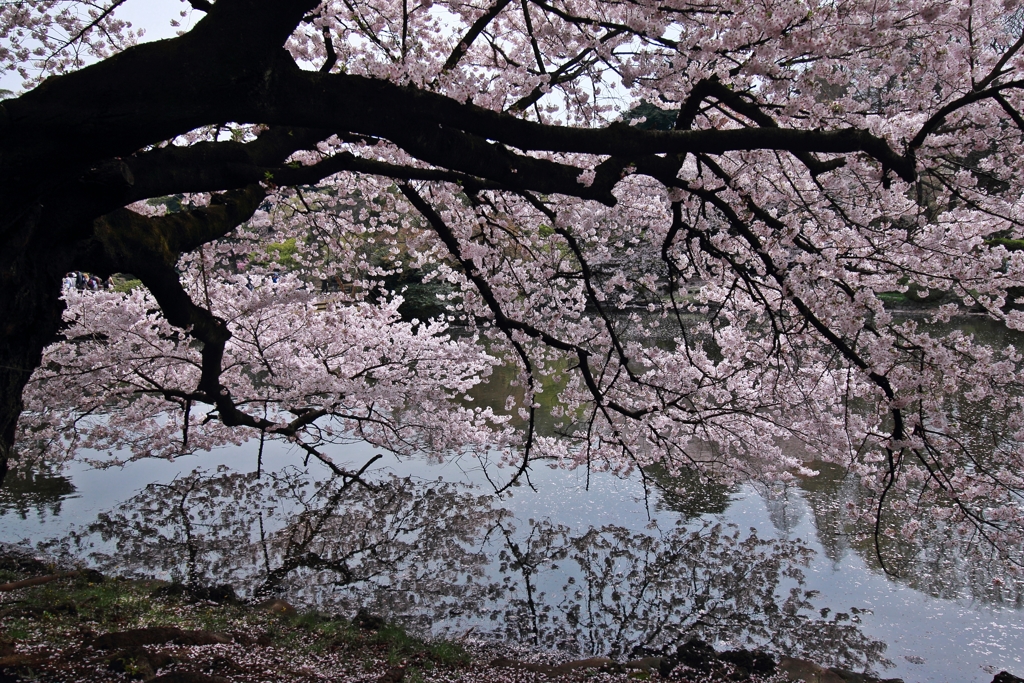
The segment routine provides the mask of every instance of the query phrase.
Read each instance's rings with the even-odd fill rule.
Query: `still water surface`
[[[513,638],[542,647],[625,654],[637,643],[669,643],[681,633],[700,633],[720,647],[762,643],[916,682],[988,681],[1001,669],[1024,677],[1024,618],[1019,595],[1008,589],[993,590],[987,572],[924,556],[899,578],[887,577],[836,519],[852,486],[835,471],[787,490],[694,488],[683,498],[663,494],[649,477],[646,489],[641,479],[535,467],[530,477],[537,490],[521,485],[496,502],[473,461],[455,460],[439,466],[385,456],[365,476],[377,490],[333,482],[321,468],[301,466],[301,456],[280,445],[264,452],[262,477],[255,477],[255,443],[174,461],[140,461],[122,468],[99,471],[77,464],[65,475],[18,482],[0,492],[0,541],[35,543],[63,538],[63,548],[111,572],[230,583],[243,593],[269,592],[327,610],[349,610],[361,605],[403,616],[436,633]],[[377,451],[356,443],[334,457],[359,465]],[[176,511],[183,500],[190,511],[187,523]]]

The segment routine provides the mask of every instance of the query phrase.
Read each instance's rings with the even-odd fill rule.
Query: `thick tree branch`
[[[128,196],[119,199],[129,202],[187,192],[209,192],[238,188],[264,181],[284,186],[313,184],[340,172],[348,171],[405,180],[423,180],[458,183],[468,188],[501,189],[503,185],[465,174],[446,170],[397,165],[356,156],[348,152],[339,152],[315,164],[304,166],[281,165],[293,151],[313,146],[313,142],[330,137],[326,131],[296,133],[281,146],[261,144],[267,131],[256,141],[245,144],[231,142],[201,143],[193,146],[156,149],[123,161],[135,180]]]
[[[225,345],[231,335],[225,323],[206,309],[196,305],[182,287],[175,266],[181,254],[226,234],[252,215],[266,194],[260,186],[251,186],[245,190],[228,193],[215,199],[209,207],[149,219],[122,208],[96,221],[94,248],[83,259],[86,266],[98,266],[97,270],[130,272],[139,277],[157,300],[171,325],[187,330],[203,344],[201,375],[195,394],[190,396],[216,406],[225,425],[232,426],[242,425],[262,429],[274,426],[269,421],[252,417],[238,410],[220,379]]]
[[[138,272],[128,267],[135,259],[142,259],[137,265],[151,264],[157,258],[166,265],[174,266],[181,254],[192,250],[201,245],[224,236],[251,216],[265,196],[265,191],[259,185],[252,185],[244,189],[213,196],[209,206],[194,210],[147,218],[126,209],[118,210],[100,220],[95,231],[95,238],[102,247],[104,257],[123,265],[125,272]]]
[[[545,125],[457,101],[441,95],[359,76],[301,71],[284,52],[235,69],[213,70],[204,66],[222,55],[201,54],[202,64],[178,64],[180,50],[189,50],[205,33],[198,28],[177,40],[140,46],[107,61],[53,81],[20,98],[0,104],[0,126],[4,136],[5,169],[19,168],[18,177],[8,176],[7,193],[33,193],[45,177],[47,184],[62,175],[49,166],[35,175],[38,159],[62,159],[65,169],[128,155],[186,129],[225,120],[261,122],[387,138],[426,162],[496,182],[511,188],[572,195],[613,204],[610,187],[587,187],[575,181],[580,169],[510,151],[507,145],[524,151],[574,152],[632,159],[643,155],[700,153],[721,154],[736,150],[771,149],[795,153],[867,153],[908,181],[915,177],[913,162],[895,153],[885,141],[864,130],[850,128],[829,131],[770,128],[711,130],[643,131],[620,123],[596,130]],[[189,73],[188,83],[161,83],[158,91],[127,92],[110,84],[152,79],[151,74],[166,72]]]
[[[317,75],[295,70],[281,74],[280,87],[272,89],[282,97],[266,113],[268,118],[282,117],[280,121],[302,119],[296,124],[313,127],[338,126],[356,132],[388,138],[404,147],[415,146],[418,137],[426,136],[433,127],[444,133],[445,144],[456,147],[462,155],[479,153],[481,146],[477,141],[492,140],[521,150],[592,154],[634,158],[641,155],[700,153],[712,154],[763,149],[805,153],[866,153],[911,183],[917,175],[912,162],[895,152],[886,141],[863,129],[805,130],[782,128],[760,128],[668,131],[642,130],[618,122],[599,129],[545,125],[412,88],[348,74]],[[348,101],[376,103],[341,113]],[[415,121],[403,114],[415,110]],[[317,102],[317,107],[307,107],[308,102]]]
[[[689,130],[697,114],[700,105],[709,97],[713,97],[735,112],[749,119],[762,128],[779,129],[778,123],[754,102],[746,99],[740,94],[722,84],[717,78],[701,79],[681,109],[675,126],[677,130]],[[843,166],[846,162],[841,158],[823,162],[813,157],[811,153],[800,151],[792,151],[794,156],[808,168],[813,177]]]
[[[284,42],[317,0],[219,0],[191,31],[175,39],[139,44],[84,69],[50,79],[18,98],[4,101],[0,107],[0,148],[4,160],[0,176],[21,190],[38,182],[35,173],[48,167],[47,181],[62,175],[59,169],[74,169],[113,157],[124,156],[203,125],[249,119],[242,112],[265,94],[265,79]]]

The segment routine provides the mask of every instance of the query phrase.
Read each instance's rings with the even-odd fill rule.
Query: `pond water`
[[[256,476],[256,443],[174,461],[143,461],[99,472],[78,464],[65,474],[14,480],[0,492],[0,540],[27,543],[84,557],[107,572],[228,583],[245,594],[271,593],[308,606],[349,613],[359,606],[405,618],[414,628],[448,635],[513,639],[542,648],[622,655],[643,642],[656,646],[696,632],[720,647],[759,644],[912,682],[988,682],[999,669],[1024,676],[1024,619],[1019,594],[1005,587],[996,591],[985,568],[961,566],[954,549],[936,541],[941,558],[925,553],[902,567],[903,577],[886,576],[840,521],[843,496],[856,495],[854,486],[833,470],[788,489],[723,489],[683,483],[688,495],[664,495],[655,475],[622,479],[607,474],[533,468],[530,486],[518,486],[499,500],[490,495],[475,460],[453,460],[439,466],[383,456],[363,477],[374,488],[338,481],[281,444],[265,450],[260,476]],[[333,455],[357,467],[377,453],[367,444],[355,444]]]

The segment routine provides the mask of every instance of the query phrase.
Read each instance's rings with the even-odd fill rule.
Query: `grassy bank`
[[[34,577],[55,576],[54,569],[31,561],[5,562],[0,574],[0,611],[0,680],[85,681],[153,680],[171,682],[359,680],[405,681],[456,680],[472,672],[476,665],[464,647],[449,641],[425,641],[409,635],[401,627],[372,620],[368,623],[312,612],[298,613],[280,601],[254,606],[227,599],[219,603],[198,598],[187,591],[169,589],[165,582],[110,579],[93,572],[65,573],[41,585],[11,587]]]
[[[496,668],[489,663],[500,652],[490,647],[471,647],[448,640],[424,640],[410,635],[400,626],[361,613],[354,618],[297,611],[281,600],[252,605],[242,604],[228,595],[217,595],[218,603],[162,581],[112,579],[90,571],[62,572],[30,558],[0,558],[0,626],[0,681],[63,681],[81,683],[136,680],[160,683],[217,683],[316,681],[398,683],[429,683],[436,681],[507,681],[548,680],[544,671],[520,667]],[[626,676],[590,669],[568,672],[570,678],[624,680]],[[26,580],[46,580],[45,584],[25,585]]]

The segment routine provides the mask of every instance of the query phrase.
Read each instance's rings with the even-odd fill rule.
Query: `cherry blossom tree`
[[[801,2],[461,0],[190,0],[195,26],[175,39],[146,43],[117,13],[126,0],[91,3],[32,0],[0,8],[0,59],[24,80],[24,91],[0,104],[3,226],[0,238],[0,461],[26,456],[38,446],[117,445],[156,455],[251,436],[288,438],[329,461],[321,445],[355,429],[374,442],[414,450],[501,447],[518,474],[539,458],[624,472],[658,463],[670,474],[692,469],[721,478],[787,479],[813,458],[849,466],[874,494],[858,513],[873,519],[876,540],[891,532],[913,537],[923,519],[995,549],[1011,568],[1024,530],[1021,359],[1016,348],[1024,256],[1021,251],[1022,21],[1015,0]],[[402,322],[385,278],[409,270],[442,287],[450,316],[468,319],[486,344],[449,334],[440,322]],[[133,274],[146,289],[128,297],[61,298],[61,278],[72,270]],[[498,360],[518,367],[517,389],[504,407],[476,408],[464,395]],[[896,316],[883,302],[893,291],[946,300],[923,317]],[[984,317],[1005,334],[987,342],[945,324],[964,310]],[[337,278],[348,288],[327,302],[317,296],[318,282]],[[131,408],[119,424],[109,407],[122,399]],[[549,411],[554,431],[536,428]]]

